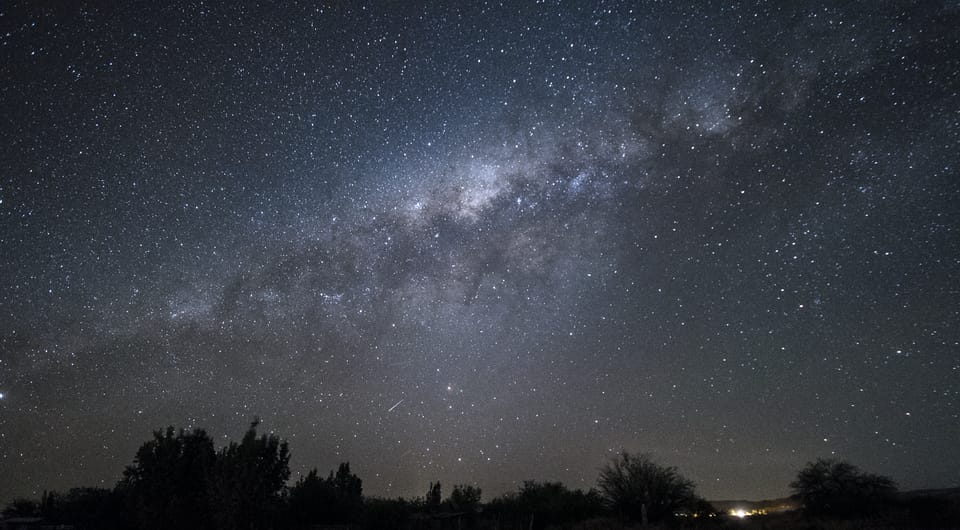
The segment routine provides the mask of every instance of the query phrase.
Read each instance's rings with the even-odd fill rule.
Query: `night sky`
[[[134,4],[27,2],[0,3],[0,501],[81,485],[111,487],[154,428],[205,427],[219,444],[240,438],[254,416],[291,444],[293,476],[317,465],[323,472],[348,459],[370,495],[423,496],[430,481],[478,484],[488,499],[532,478],[591,488],[605,459],[623,449],[648,453],[694,480],[706,498],[766,498],[784,495],[797,471],[811,458],[836,456],[897,480],[903,488],[960,486],[960,29],[960,4],[954,1],[805,3],[801,2],[283,2],[281,6],[154,2]]]

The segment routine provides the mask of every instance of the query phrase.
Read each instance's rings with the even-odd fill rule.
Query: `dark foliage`
[[[425,505],[427,509],[435,511],[440,508],[442,500],[442,494],[440,481],[435,483],[431,482],[425,498]]]
[[[295,521],[301,525],[325,523],[330,524],[344,524],[355,523],[361,519],[363,507],[362,480],[351,473],[349,463],[341,463],[335,475],[331,470],[329,477],[325,479],[320,478],[316,469],[311,470],[306,476],[301,476],[289,493],[289,501],[290,511]]]
[[[888,477],[863,472],[856,466],[844,461],[833,459],[819,459],[810,463],[798,473],[797,479],[790,484],[803,506],[804,512],[810,515],[821,515],[845,517],[855,517],[868,515],[889,504],[896,492],[896,484]]]
[[[44,493],[41,502],[41,515],[49,523],[61,525],[70,525],[79,530],[116,530],[130,528],[134,522],[127,518],[126,497],[123,489],[119,487],[113,490],[100,488],[74,488],[64,495],[53,493]]]
[[[486,512],[497,521],[497,526],[540,529],[574,523],[596,517],[604,513],[603,499],[595,489],[585,493],[580,490],[570,490],[560,482],[546,482],[526,481],[518,492],[495,498],[486,506]]]
[[[450,510],[456,512],[461,512],[474,513],[478,511],[480,504],[482,492],[480,488],[470,485],[455,485],[447,502]]]
[[[656,463],[646,454],[634,455],[624,452],[609,461],[601,470],[598,484],[600,491],[610,507],[623,518],[632,521],[647,521],[654,522],[672,518],[676,512],[695,511],[700,499],[696,496],[693,482],[680,475],[676,468],[662,466]]]
[[[253,528],[271,528],[274,522],[280,518],[282,507],[282,492],[290,474],[288,445],[275,436],[267,435],[257,437],[256,428],[259,423],[255,420],[239,445],[234,441],[219,451],[209,481],[211,515],[216,528],[222,530],[235,530]]]
[[[234,441],[216,453],[211,438],[202,430],[175,432],[173,428],[155,432],[153,439],[143,444],[137,452],[134,463],[125,470],[123,479],[116,489],[116,495],[125,500],[127,512],[136,528],[146,530],[160,530],[173,528],[210,529],[222,530],[271,528],[281,518],[283,494],[289,474],[289,451],[286,443],[271,435],[256,436],[258,422],[254,421],[239,444]]]
[[[19,498],[10,502],[6,508],[2,512],[4,517],[34,517],[40,515],[40,505],[35,500]]]
[[[960,528],[960,498],[940,497],[928,495],[923,495],[907,499],[903,504],[906,508],[909,519],[919,527],[928,528]]]
[[[200,530],[211,527],[208,506],[211,475],[216,458],[212,441],[204,431],[199,429],[188,433],[181,429],[176,435],[172,426],[165,431],[155,431],[153,440],[146,442],[138,450],[133,464],[125,470],[122,485],[126,492],[131,512],[135,514],[138,527],[147,530],[174,528],[194,528]]]
[[[414,514],[423,509],[423,504],[419,502],[413,502],[401,499],[365,499],[363,511],[362,527],[368,530],[393,530],[399,528],[406,528]]]

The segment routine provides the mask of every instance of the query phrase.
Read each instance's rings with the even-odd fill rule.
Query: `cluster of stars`
[[[151,430],[168,425],[206,427],[219,441],[237,437],[254,415],[292,443],[295,471],[349,460],[370,494],[420,496],[430,481],[479,483],[486,495],[509,491],[525,479],[562,480],[575,487],[592,487],[599,464],[618,449],[649,452],[697,481],[707,497],[782,496],[792,475],[806,460],[835,453],[912,486],[950,485],[960,465],[941,457],[960,434],[960,317],[951,287],[960,268],[957,86],[956,10],[930,4],[849,6],[687,3],[645,6],[613,1],[594,6],[550,1],[527,4],[286,6],[269,11],[240,6],[158,6],[134,13],[81,6],[0,6],[0,103],[9,111],[0,124],[0,368],[0,463],[18,482],[0,479],[0,500],[78,485],[112,483]]]

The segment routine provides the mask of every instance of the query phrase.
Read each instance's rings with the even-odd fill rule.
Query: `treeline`
[[[560,483],[527,481],[518,490],[483,503],[481,489],[472,485],[454,485],[446,498],[440,483],[431,483],[423,496],[412,499],[384,499],[364,497],[362,480],[351,472],[349,463],[342,463],[325,477],[315,468],[290,485],[289,445],[274,435],[258,435],[256,420],[241,439],[217,450],[205,430],[175,431],[172,427],[153,433],[153,438],[142,445],[114,489],[77,488],[65,493],[44,493],[40,500],[14,500],[4,511],[4,517],[42,517],[42,524],[101,530],[294,530],[331,526],[374,529],[440,530],[451,529],[537,530],[570,527],[594,519],[598,528],[631,524],[664,523],[692,526],[721,524],[722,515],[696,494],[694,484],[672,467],[661,466],[647,455],[619,454],[601,467],[596,490],[572,490]],[[820,459],[801,470],[793,483],[794,497],[807,517],[848,518],[873,517],[894,505],[895,483],[887,477],[862,472],[847,462]],[[930,500],[920,502],[918,510],[903,512],[910,518],[929,516]],[[957,509],[937,504],[938,513]]]
[[[157,530],[180,529],[213,530],[292,530],[330,525],[375,529],[417,528],[476,528],[490,522],[500,528],[521,528],[531,530],[598,517],[607,513],[606,504],[598,491],[571,490],[559,483],[525,482],[519,490],[483,504],[481,488],[471,485],[454,485],[446,498],[440,483],[431,483],[423,496],[412,499],[384,499],[364,497],[362,481],[345,462],[325,476],[314,468],[290,485],[289,444],[274,435],[258,435],[256,420],[241,439],[216,450],[212,438],[201,428],[192,431],[169,429],[154,432],[152,439],[142,445],[114,488],[75,488],[66,493],[45,492],[39,501],[18,499],[8,505],[3,514],[9,518],[38,517],[47,525],[68,525],[77,529],[120,530]]]

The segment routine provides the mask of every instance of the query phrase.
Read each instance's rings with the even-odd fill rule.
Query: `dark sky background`
[[[960,388],[960,4],[954,1],[809,3],[805,2],[397,2],[175,3],[3,2],[0,14],[0,501],[78,485],[112,486],[150,431],[168,425],[207,428],[219,444],[240,437],[253,417],[291,443],[293,473],[349,460],[369,495],[424,495],[429,481],[478,484],[488,499],[527,479],[560,480],[572,487],[591,487],[604,460],[621,449],[648,452],[693,479],[708,499],[781,496],[807,460],[833,455],[898,480],[902,488],[960,486]]]

